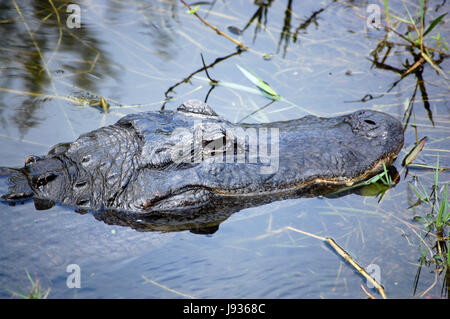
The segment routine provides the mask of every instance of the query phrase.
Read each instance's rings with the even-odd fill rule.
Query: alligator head
[[[206,211],[217,215],[219,211],[227,211],[227,215],[243,208],[285,198],[324,194],[339,187],[350,185],[368,178],[382,170],[383,164],[390,165],[403,146],[403,130],[400,122],[387,114],[370,110],[364,110],[341,116],[329,118],[308,116],[295,120],[262,124],[233,124],[219,116],[207,105],[199,101],[192,100],[183,104],[175,111],[145,112],[126,116],[113,125],[101,128],[81,136],[74,142],[55,146],[47,155],[40,157],[32,156],[27,159],[23,168],[10,170],[10,192],[2,197],[5,201],[15,201],[31,197],[86,209],[122,212],[126,215],[147,216],[166,216],[181,218],[196,216],[204,216]]]

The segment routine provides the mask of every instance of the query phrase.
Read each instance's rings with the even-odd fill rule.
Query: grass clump
[[[31,276],[27,270],[25,271],[27,276],[27,277],[31,284],[31,287],[28,293],[17,292],[11,291],[13,299],[15,296],[25,299],[47,299],[48,296],[50,292],[51,288],[46,289],[45,291],[39,282],[39,279],[35,280],[33,280]]]

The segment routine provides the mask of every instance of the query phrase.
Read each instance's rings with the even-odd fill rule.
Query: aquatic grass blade
[[[193,14],[195,13],[199,10],[199,6],[197,6],[189,10],[187,10],[188,15],[189,14]]]
[[[438,229],[444,227],[449,220],[450,214],[448,211],[448,185],[447,183],[444,187],[443,195],[442,196],[439,211],[436,220],[436,228]]]
[[[398,16],[391,13],[389,13],[390,17],[392,17],[397,20],[406,24],[412,25],[415,23],[412,23],[412,22]]]
[[[391,181],[389,176],[388,179],[387,177],[388,181],[384,179],[385,174],[387,174],[387,170],[380,173],[365,181],[346,187],[343,188],[331,193],[331,194],[335,194],[350,190],[356,188],[373,184],[381,180],[384,185],[390,185],[386,183],[389,181]]]
[[[241,72],[256,86],[264,93],[266,93],[265,96],[271,99],[277,100],[280,99],[280,96],[264,81],[254,74],[254,73],[247,70],[240,66],[240,65],[236,64],[236,65]]]
[[[438,23],[446,16],[448,12],[445,13],[441,15],[431,22],[431,23],[423,34],[423,38],[424,37],[435,28]]]
[[[427,201],[427,198],[425,197],[417,190],[416,189],[412,184],[409,184],[411,188],[416,194],[419,199],[424,202],[425,201]]]
[[[403,166],[406,166],[412,163],[418,155],[422,150],[427,139],[426,135],[425,137],[421,139],[417,145],[410,151],[404,159],[402,163]]]
[[[410,13],[408,8],[405,4],[403,0],[402,3],[410,19],[411,25],[413,25],[414,28],[418,36],[420,35],[420,31],[418,30],[413,18]],[[407,34],[410,36],[410,33]],[[411,40],[412,42],[412,39]]]
[[[420,0],[420,18],[421,26],[421,30],[423,33],[424,19],[424,0]]]
[[[439,154],[437,154],[437,160],[435,172],[435,179],[434,184],[437,190],[438,185],[438,181],[439,167]]]
[[[384,0],[384,8],[386,17],[387,25],[390,26],[389,19],[389,12],[388,1],[386,0]]]
[[[447,241],[447,267],[450,267],[450,239],[448,240]]]
[[[261,91],[254,88],[253,87],[249,87],[235,83],[224,81],[219,81],[213,85],[226,87],[254,94],[260,95]],[[198,76],[194,76],[191,78],[210,83],[210,80],[204,77]]]
[[[435,63],[429,56],[427,53],[423,52],[421,52],[421,56],[437,71],[435,72],[442,74],[447,80],[447,77],[443,70],[438,67]]]

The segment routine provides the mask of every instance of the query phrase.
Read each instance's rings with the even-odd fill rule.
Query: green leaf
[[[450,265],[450,249],[447,248],[447,267],[449,267]],[[450,247],[450,239],[448,240],[447,241],[447,247]]]
[[[394,18],[399,21],[410,25],[414,25],[414,23],[411,23],[411,22],[407,20],[397,16],[391,13],[389,13],[389,16]]]
[[[421,56],[434,68],[437,72],[443,74],[445,78],[446,77],[444,71],[440,69],[428,55],[427,53],[421,52]]]
[[[438,181],[439,165],[439,152],[437,155],[437,160],[435,172],[435,184],[434,184],[437,189],[438,185]]]
[[[390,25],[389,20],[389,14],[390,16],[389,12],[388,1],[386,0],[384,0],[384,6],[386,17],[388,27]]]
[[[436,222],[438,224],[445,224],[447,221],[449,217],[448,208],[448,185],[447,183],[444,187],[443,195],[441,199],[441,204],[439,210],[439,211]]]
[[[104,113],[108,113],[108,111],[110,107],[110,106],[106,101],[103,96],[102,98],[101,96],[100,101],[100,105],[102,108],[104,112]]]
[[[187,11],[188,14],[192,14],[196,13],[199,9],[199,6],[196,6],[196,7]]]
[[[435,27],[443,18],[448,12],[441,15],[431,22],[431,23],[424,33],[423,36],[424,37],[435,28]]]
[[[406,166],[412,163],[418,155],[422,150],[427,139],[426,135],[425,137],[421,139],[419,143],[410,151],[404,159],[402,163],[403,166]]]
[[[420,0],[420,14],[421,28],[423,27],[424,23],[424,0]]]
[[[418,198],[422,201],[428,201],[428,198],[419,193],[419,191],[415,189],[415,187],[411,184],[409,184],[409,185],[416,194]]]
[[[403,0],[402,3],[407,13],[410,20],[411,26],[412,24],[418,36],[420,36],[420,32],[416,26],[414,20],[409,11],[407,6],[405,4]],[[409,38],[412,42],[411,35],[408,33],[410,37]]]
[[[256,86],[263,92],[265,96],[271,99],[276,100],[280,99],[280,97],[266,82],[261,79],[255,74],[252,72],[245,69],[237,64],[236,65],[241,72]]]

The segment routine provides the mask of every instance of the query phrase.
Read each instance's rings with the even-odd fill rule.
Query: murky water
[[[172,98],[164,107],[173,110],[184,100],[195,98],[203,100],[211,87],[203,71],[189,77],[202,67],[201,52],[207,65],[217,62],[209,71],[210,77],[224,82],[209,93],[208,102],[217,113],[231,121],[265,122],[297,118],[309,114],[331,116],[365,108],[383,110],[406,123],[405,111],[416,90],[415,101],[405,134],[405,145],[395,165],[398,171],[402,171],[400,162],[416,142],[416,138],[429,137],[416,162],[434,166],[438,153],[441,167],[450,167],[449,81],[427,64],[401,79],[401,75],[415,62],[413,55],[400,44],[406,42],[392,34],[388,35],[393,44],[385,60],[386,48],[375,56],[370,54],[387,32],[368,28],[365,19],[368,1],[215,1],[200,6],[197,13],[210,23],[249,47],[248,52],[236,53],[236,45],[207,28],[178,1],[77,1],[81,10],[81,28],[69,28],[66,2],[60,1],[3,1],[0,7],[0,166],[20,167],[29,154],[45,154],[53,144],[73,140],[81,134],[116,121],[125,114],[160,109],[168,96]],[[282,201],[240,211],[223,222],[214,234],[200,235],[189,232],[138,232],[130,228],[108,225],[95,219],[91,214],[81,215],[66,207],[56,206],[49,210],[36,210],[32,202],[11,206],[1,203],[0,211],[0,297],[9,298],[12,291],[29,291],[26,270],[45,287],[51,287],[50,298],[212,298],[367,298],[360,285],[367,287],[365,280],[327,245],[317,239],[284,229],[287,225],[323,237],[331,237],[363,266],[376,265],[388,298],[445,297],[444,274],[435,272],[435,264],[422,265],[418,282],[419,258],[434,245],[414,216],[428,213],[427,207],[407,208],[418,200],[408,184],[416,182],[414,175],[430,192],[435,172],[429,169],[410,169],[406,178],[403,170],[399,184],[387,192],[382,199],[354,194],[337,198],[304,198]],[[266,106],[270,101],[259,93],[247,90],[253,86],[235,65],[251,69],[285,99]],[[66,284],[68,264],[78,264],[81,270],[81,289],[69,289]],[[103,96],[112,107],[106,115],[94,107],[79,104],[80,100],[98,100]],[[450,9],[448,4],[432,3],[427,12],[428,22]],[[448,18],[430,34],[450,41]],[[397,16],[408,17],[401,2],[393,4],[391,9]],[[434,57],[448,77],[448,56]],[[415,1],[407,1],[406,5],[414,16],[419,9]],[[440,186],[449,181],[449,171],[440,172]],[[239,35],[229,32],[229,26],[244,31]],[[5,194],[6,184],[1,181],[0,192]],[[436,46],[436,41],[429,37],[429,46]],[[375,289],[365,288],[379,298]]]

